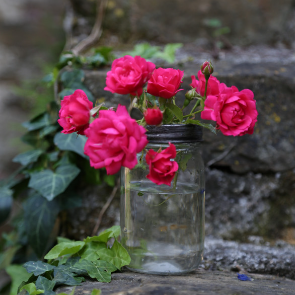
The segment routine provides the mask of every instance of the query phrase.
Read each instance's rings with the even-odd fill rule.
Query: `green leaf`
[[[99,234],[99,236],[87,237],[88,238],[84,239],[85,243],[88,243],[93,241],[98,242],[100,242],[107,243],[109,239],[113,238],[117,239],[120,234],[120,226],[112,226],[111,228],[107,229]]]
[[[24,222],[25,228],[28,238],[29,243],[39,257],[43,256],[46,249],[47,243],[55,222],[56,217],[60,209],[58,204],[55,200],[50,202],[43,197],[39,195],[34,195],[29,198],[24,205]]]
[[[64,271],[74,273],[78,275],[82,275],[85,276],[87,275],[87,271],[81,269],[76,267],[76,264],[79,262],[80,258],[81,257],[72,257],[68,259],[64,265],[58,266],[58,268]],[[84,249],[83,247],[82,250]]]
[[[135,45],[133,50],[123,53],[122,56],[126,55],[130,55],[134,57],[134,56],[138,55],[146,59],[149,59],[155,56],[159,51],[159,48],[161,47],[156,46],[152,46],[148,43],[147,42],[143,43]]]
[[[77,82],[81,83],[84,79],[84,71],[79,69],[75,69],[71,71],[66,71],[61,74],[60,79],[60,80],[63,84],[64,88],[72,88],[71,86],[72,84]]]
[[[20,291],[25,290],[30,294],[28,295],[35,295],[44,293],[44,290],[38,290],[37,291],[36,286],[34,283],[30,283],[26,285],[21,288]]]
[[[68,210],[73,209],[79,207],[81,207],[82,203],[82,196],[77,192],[69,189],[64,193],[56,197],[57,202],[59,202],[60,210]]]
[[[164,49],[163,52],[157,52],[155,55],[155,57],[160,58],[168,62],[169,63],[174,63],[175,59],[175,54],[176,50],[182,47],[184,45],[181,43],[169,43],[171,44],[167,44]]]
[[[77,287],[74,287],[71,292],[70,294],[65,293],[63,292],[56,295],[74,295],[75,292],[75,288]]]
[[[231,29],[228,27],[221,27],[223,28],[216,29],[213,33],[214,36],[217,37],[222,35],[227,34],[231,32]]]
[[[167,124],[171,122],[172,121],[174,117],[174,113],[168,108],[166,108],[164,113],[163,116],[163,124]]]
[[[46,112],[39,115],[31,120],[27,122],[24,122],[22,125],[30,131],[36,130],[42,128],[51,124],[50,119],[50,115]]]
[[[64,166],[60,166],[57,168],[55,173],[47,169],[42,171],[38,173],[32,173],[30,181],[28,186],[36,190],[49,201],[53,200],[55,197],[65,191],[68,186],[76,177],[80,173],[80,169],[73,165],[66,165]]]
[[[115,184],[116,175],[109,175],[105,174],[103,177],[103,179],[108,185],[113,187]]]
[[[18,288],[17,293],[20,293],[20,289],[24,286],[30,283],[35,283],[37,279],[37,277],[33,275],[30,275],[32,276],[28,279],[24,281],[20,284]],[[27,292],[24,293],[27,294]]]
[[[49,161],[54,162],[56,162],[58,159],[59,151],[57,151],[55,152],[47,153],[47,158],[48,156]]]
[[[53,292],[53,288],[55,287],[56,282],[53,281],[41,276],[39,276],[35,284],[37,289],[44,290],[44,295],[55,295],[55,292]]]
[[[118,269],[113,265],[106,261],[98,260],[96,261],[80,260],[75,266],[82,269],[87,271],[88,275],[92,278],[96,278],[98,281],[103,282],[110,282],[111,280],[111,272],[112,272]]]
[[[54,132],[61,127],[57,125],[50,125],[45,127],[39,131],[39,136],[42,138],[47,135]]]
[[[183,113],[181,109],[177,106],[171,103],[167,103],[166,106],[166,107],[170,109],[180,122],[183,120]]]
[[[68,151],[72,151],[87,159],[89,158],[84,154],[84,147],[87,140],[86,136],[78,135],[75,133],[67,134],[59,133],[55,135],[54,140],[54,144],[61,150]]]
[[[188,153],[190,154],[187,154],[183,155],[182,159],[178,162],[180,169],[184,171],[187,169],[187,162],[192,158],[192,154]]]
[[[54,271],[54,275],[53,282],[55,282],[57,286],[58,285],[65,285],[74,286],[82,284],[80,283],[86,280],[82,277],[75,277],[75,274],[72,273],[67,271],[64,269],[56,268]],[[64,265],[59,266],[60,267]]]
[[[220,20],[215,18],[211,18],[209,19],[204,19],[203,23],[208,26],[214,28],[221,27],[222,24]]]
[[[67,254],[71,254],[72,255],[78,252],[82,249],[85,244],[85,242],[77,241],[72,241],[70,242],[64,242],[60,243],[55,246],[49,251],[44,258],[47,259],[55,259],[59,257]]]
[[[99,53],[97,53],[92,56],[90,56],[86,57],[86,59],[87,63],[88,63],[94,66],[98,66],[106,64],[106,61],[103,55]]]
[[[196,120],[189,119],[184,122],[187,124],[195,124],[203,127],[208,129],[215,134],[216,134],[216,129],[213,125],[205,123],[203,123],[197,120]]]
[[[33,150],[26,152],[22,153],[16,156],[16,157],[11,161],[20,163],[25,166],[26,165],[33,162],[36,162],[41,154],[44,152],[41,150],[35,149],[37,150]]]
[[[98,253],[100,257],[101,260],[104,260],[109,262],[116,266],[120,270],[122,266],[131,264],[130,263],[131,259],[126,249],[116,240],[115,241],[111,249],[103,249]]]
[[[23,266],[27,271],[28,273],[32,273],[36,276],[38,276],[46,272],[54,269],[55,267],[51,265],[44,262],[38,261],[28,261],[30,262],[26,262]]]
[[[106,243],[100,242],[90,242],[85,245],[85,247],[78,253],[81,257],[81,258],[86,260],[93,261],[98,260],[99,258],[98,252],[103,249],[105,249],[107,248]]]
[[[167,99],[160,97],[159,96],[159,100],[158,98],[160,109],[163,111],[165,108],[165,106],[167,102]]]
[[[99,289],[93,289],[91,293],[91,295],[100,295],[101,294],[101,290]]]
[[[12,246],[7,249],[1,253],[0,254],[0,270],[5,268],[9,266],[11,263],[16,253],[20,248],[20,246],[18,245],[14,246]]]
[[[0,224],[6,221],[10,214],[11,209],[13,201],[13,191],[10,189],[6,187],[0,187]]]
[[[57,237],[57,243],[59,244],[60,243],[67,242],[71,242],[73,241],[69,239],[64,237]]]
[[[10,265],[5,269],[8,274],[11,278],[12,279],[12,283],[10,291],[10,295],[14,295],[17,294],[18,286],[24,281],[28,280],[31,276],[21,265]]]

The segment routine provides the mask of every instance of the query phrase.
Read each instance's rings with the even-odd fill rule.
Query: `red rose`
[[[179,88],[182,81],[183,75],[183,71],[170,68],[165,69],[161,68],[157,68],[154,72],[149,81],[148,80],[147,92],[155,96],[161,97],[167,99],[168,99],[174,96],[178,91],[182,90],[184,89],[177,89]]]
[[[142,89],[144,85],[150,78],[155,68],[155,64],[148,62],[143,58],[139,56],[132,57],[132,56],[127,55],[113,61],[111,71],[107,72],[106,83],[107,86],[103,89],[113,93],[138,95],[139,97],[142,93]]]
[[[215,120],[217,124],[217,128],[225,135],[241,136],[247,134],[253,134],[255,124],[257,120],[258,113],[256,109],[256,102],[254,99],[254,95],[252,91],[248,89],[243,90],[239,92],[237,88],[234,85],[233,87],[224,89],[219,96],[209,96],[205,101],[205,106],[204,110],[201,114],[201,118],[204,119]]]
[[[93,103],[89,101],[84,91],[80,90],[76,90],[72,95],[66,96],[64,98],[61,102],[61,108],[59,112],[59,117],[58,122],[64,130],[61,132],[66,134],[76,132],[80,134],[84,135],[84,131],[89,127],[90,111],[93,107]]]
[[[169,143],[169,147],[158,153],[151,149],[147,152],[146,157],[146,161],[149,166],[149,173],[147,176],[147,178],[158,185],[165,184],[170,186],[173,179],[175,175],[175,173],[178,169],[178,164],[174,161],[169,160],[176,158],[176,149],[174,144]]]
[[[161,124],[161,123],[163,119],[163,114],[159,108],[152,108],[154,109],[148,108],[144,113],[144,118],[147,124],[150,125],[157,125]]]
[[[90,165],[96,169],[106,167],[107,174],[114,174],[118,172],[122,166],[132,169],[137,163],[137,153],[141,152],[148,142],[144,127],[138,125],[136,121],[130,117],[125,106],[119,105],[116,112],[111,110],[103,110],[99,111],[99,117],[92,122],[85,133],[88,138],[84,148],[84,153],[90,157]]]
[[[200,80],[196,80],[196,78],[193,74],[191,77],[192,79],[192,83],[189,85],[196,89],[196,92],[202,96],[204,96],[206,80],[204,75],[200,70],[198,73],[198,79]],[[210,76],[210,78],[208,80],[207,91],[206,95],[218,95],[220,91],[219,88],[220,83],[216,77],[212,76]],[[226,85],[224,84],[223,84],[221,85]]]

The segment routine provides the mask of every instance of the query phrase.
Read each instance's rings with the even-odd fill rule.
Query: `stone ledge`
[[[92,280],[88,280],[81,285],[76,287],[75,291],[75,295],[81,295],[90,294],[94,288],[101,289],[103,295],[155,295],[165,295],[195,294],[218,295],[248,295],[252,294],[267,295],[290,295],[294,294],[295,286],[295,281],[270,275],[265,275],[251,274],[252,281],[241,281],[237,279],[237,273],[226,271],[208,271],[199,269],[195,272],[188,275],[180,276],[164,276],[148,275],[130,272],[125,270],[121,273],[113,273],[111,283],[102,283]],[[56,293],[63,292],[69,293],[73,287],[59,287]]]

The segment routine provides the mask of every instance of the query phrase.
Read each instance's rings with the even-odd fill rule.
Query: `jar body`
[[[155,144],[149,143],[143,153],[137,155],[139,164],[131,170],[127,168],[121,168],[121,231],[122,243],[131,257],[131,262],[128,268],[134,271],[145,273],[167,275],[187,273],[196,269],[202,259],[204,244],[204,210],[205,202],[204,169],[203,161],[199,152],[199,143],[183,143],[175,144],[177,152],[176,160],[179,166],[178,172],[170,186],[164,184],[158,185],[146,178],[149,168],[145,160],[146,151],[150,149],[156,151],[160,148],[165,149],[169,144]]]

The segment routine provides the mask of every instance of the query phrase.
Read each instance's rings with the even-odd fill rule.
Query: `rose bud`
[[[183,107],[189,106],[188,105],[190,102],[191,101],[198,95],[195,89],[193,87],[192,89],[188,91],[185,95],[185,98],[187,99],[185,99]]]
[[[163,114],[159,108],[152,108],[154,109],[149,108],[144,112],[144,116],[145,120],[148,125],[157,125],[161,124],[161,123],[163,119]]]
[[[201,71],[204,75],[206,79],[207,81],[212,73],[213,75],[214,69],[211,62],[206,61],[206,62],[203,63],[201,67]]]

